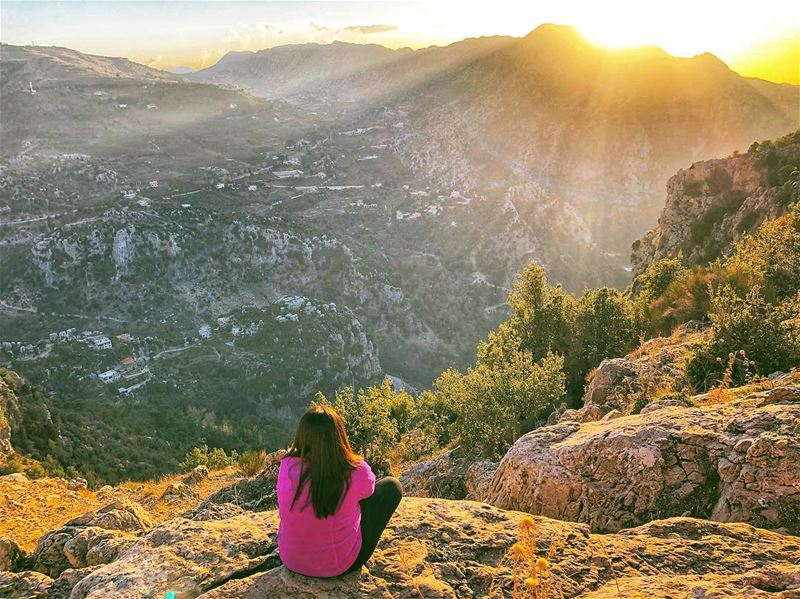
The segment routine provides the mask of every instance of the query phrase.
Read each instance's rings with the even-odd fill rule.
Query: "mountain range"
[[[613,52],[590,45],[571,28],[544,24],[523,38],[486,37],[416,51],[338,43],[297,45],[228,55],[213,67],[184,75],[163,72],[119,58],[86,55],[66,48],[4,45],[0,48],[0,212],[0,319],[2,363],[40,383],[64,412],[72,438],[81,440],[85,463],[96,466],[109,439],[142,440],[123,464],[105,460],[102,475],[153,476],[152,456],[165,455],[175,463],[198,438],[223,447],[282,445],[289,423],[319,389],[368,385],[388,374],[400,385],[424,388],[444,369],[468,365],[477,342],[508,315],[507,294],[517,273],[531,261],[545,265],[550,279],[571,291],[606,285],[623,289],[630,280],[629,245],[655,224],[668,176],[701,158],[719,157],[798,127],[798,87],[739,77],[711,54],[677,59],[656,48]],[[112,351],[92,351],[91,342],[108,336]],[[97,375],[114,371],[120,380],[104,383]],[[100,420],[97,443],[87,433]]]

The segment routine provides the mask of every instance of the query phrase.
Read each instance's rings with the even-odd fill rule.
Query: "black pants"
[[[362,545],[359,553],[354,563],[344,574],[358,571],[369,560],[375,549],[381,535],[399,504],[402,497],[402,484],[394,477],[385,477],[376,482],[374,494],[360,502],[361,516],[361,529]]]

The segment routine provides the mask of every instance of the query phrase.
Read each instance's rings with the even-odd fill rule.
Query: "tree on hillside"
[[[563,358],[551,353],[537,363],[530,352],[509,347],[503,358],[491,364],[480,360],[464,374],[452,370],[444,373],[435,382],[436,392],[456,415],[451,428],[454,439],[467,448],[494,459],[499,459],[522,433],[524,427],[544,418],[549,413],[564,394]]]
[[[565,364],[568,375],[567,386],[573,394],[582,394],[587,374],[604,359],[622,356],[629,352],[637,346],[643,331],[633,303],[617,290],[605,287],[592,290],[585,290],[575,307],[575,314],[571,329],[570,346],[565,358]]]
[[[514,312],[505,327],[511,331],[503,331],[503,324],[498,332],[502,335],[512,332],[519,340],[519,348],[530,352],[538,359],[544,357],[550,351],[564,355],[568,346],[575,301],[573,297],[564,291],[560,286],[550,287],[547,282],[545,268],[533,262],[519,274],[509,295],[509,301]]]
[[[353,449],[380,470],[387,461],[389,451],[397,442],[401,434],[407,431],[414,414],[414,399],[405,391],[395,392],[388,377],[381,385],[360,389],[356,393],[352,387],[346,387],[338,390],[332,402],[328,401],[324,394],[318,393],[315,403],[332,406],[344,419],[349,439]]]

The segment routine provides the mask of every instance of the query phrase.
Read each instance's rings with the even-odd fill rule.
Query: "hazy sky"
[[[198,67],[211,65],[228,51],[259,49],[289,43],[343,41],[380,44],[393,47],[445,44],[468,37],[497,34],[524,35],[544,21],[574,25],[591,40],[601,44],[619,46],[653,43],[676,55],[689,56],[710,50],[740,73],[781,81],[800,82],[800,0],[766,0],[742,2],[735,0],[607,0],[493,1],[347,2],[230,2],[66,1],[58,2],[1,0],[0,5],[0,41],[13,44],[60,45],[91,53],[121,56],[165,70],[180,65]]]

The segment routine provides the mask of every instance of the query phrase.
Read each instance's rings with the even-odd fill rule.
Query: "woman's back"
[[[360,528],[361,516],[359,501],[373,494],[375,486],[375,477],[365,460],[350,474],[350,480],[337,510],[333,515],[325,518],[317,518],[310,497],[311,481],[307,481],[295,502],[295,498],[303,466],[303,458],[288,456],[281,461],[277,487],[280,520],[278,541],[281,560],[290,570],[310,576],[326,577],[339,575],[353,563],[360,550],[362,541]]]

